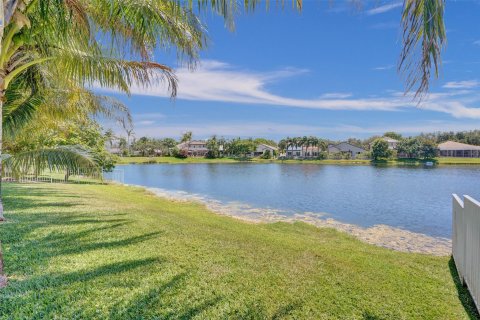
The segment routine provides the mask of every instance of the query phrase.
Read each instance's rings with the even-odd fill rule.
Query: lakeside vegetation
[[[450,257],[436,257],[427,255],[402,253],[366,244],[346,234],[330,229],[318,228],[302,223],[253,224],[213,214],[200,204],[174,202],[156,197],[139,188],[107,185],[6,184],[5,189],[6,216],[10,222],[0,225],[0,238],[4,246],[5,270],[10,278],[9,286],[0,291],[0,318],[105,318],[116,319],[139,318],[204,318],[257,319],[290,317],[295,318],[358,319],[470,319],[475,317],[474,308],[467,292],[459,283]]]
[[[467,160],[460,158],[439,158],[440,152],[438,144],[447,141],[468,142],[476,144],[480,143],[480,130],[456,132],[440,132],[409,137],[404,137],[400,134],[395,132],[387,132],[382,136],[373,136],[363,140],[352,138],[342,142],[325,139],[312,136],[297,137],[282,139],[278,142],[264,138],[253,138],[243,139],[239,138],[227,139],[215,135],[205,140],[193,140],[192,132],[185,132],[179,141],[171,138],[162,139],[143,137],[128,145],[125,138],[120,138],[116,144],[116,153],[124,157],[116,161],[120,164],[129,163],[220,163],[240,161],[262,162],[278,160],[290,163],[313,161],[312,163],[345,163],[364,164],[368,163],[390,165],[422,165],[427,162],[432,162],[436,164],[476,164],[480,162],[474,158]],[[115,137],[111,133],[108,140],[111,147],[115,144]],[[138,158],[138,160],[125,160],[130,157]],[[192,160],[180,160],[191,157],[195,158]],[[201,156],[206,160],[200,160]]]

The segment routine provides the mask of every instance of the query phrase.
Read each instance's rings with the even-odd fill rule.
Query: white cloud
[[[184,131],[192,131],[197,139],[205,139],[215,134],[219,136],[230,137],[272,137],[276,138],[290,136],[316,135],[336,139],[342,139],[354,136],[369,136],[383,133],[387,131],[393,131],[408,135],[412,135],[424,132],[433,132],[441,130],[448,131],[460,131],[477,129],[478,125],[474,123],[446,121],[416,121],[391,125],[384,124],[379,126],[362,126],[347,124],[339,124],[332,126],[319,126],[296,124],[283,123],[263,121],[244,123],[245,122],[221,122],[174,124],[165,124],[157,127],[153,126],[145,126],[136,128],[135,132],[137,137],[145,136],[156,137],[179,137]]]
[[[141,125],[144,126],[144,125],[146,126],[151,125],[155,123],[155,121],[151,120],[144,120],[136,122],[137,125]]]
[[[351,97],[353,95],[350,93],[344,93],[338,92],[334,92],[332,93],[326,93],[321,95],[320,98],[321,99],[343,99]]]
[[[477,40],[472,43],[475,45],[480,46],[480,40]]]
[[[384,70],[389,70],[393,68],[395,66],[393,65],[388,65],[384,66],[381,66],[373,68],[375,70],[383,71]]]
[[[415,103],[401,97],[391,97],[387,99],[347,99],[345,95],[336,99],[321,97],[317,99],[301,99],[288,97],[271,93],[266,89],[267,85],[279,80],[304,74],[308,71],[304,69],[287,68],[272,72],[266,72],[262,73],[238,69],[228,64],[216,61],[204,61],[198,69],[194,71],[183,68],[177,69],[176,74],[179,80],[178,99],[202,101],[212,101],[251,104],[260,104],[313,109],[342,110],[376,110],[393,111],[408,106],[415,106]],[[134,86],[131,89],[132,94],[163,97],[170,97],[166,89],[162,84],[146,88]]]
[[[346,93],[328,93],[320,94],[318,99],[309,99],[293,98],[286,96],[272,93],[267,89],[268,85],[282,79],[287,79],[304,74],[309,71],[304,69],[287,68],[271,72],[257,72],[240,69],[219,61],[205,61],[198,69],[192,72],[186,68],[179,68],[176,73],[179,81],[178,99],[198,101],[212,101],[217,102],[262,105],[270,105],[282,107],[327,110],[374,111],[399,111],[418,107],[417,102],[410,96],[405,97],[402,92],[385,92],[382,96],[374,97],[358,98]],[[462,89],[470,89],[480,84],[475,80],[466,81],[450,82],[444,85],[445,88],[454,89],[444,93],[432,93],[422,102],[421,107],[428,110],[450,114],[455,117],[473,118],[480,119],[480,109],[474,106],[480,104],[480,96]],[[138,95],[170,97],[165,87],[160,85],[147,88],[132,86],[132,93]],[[142,120],[155,120],[150,117]]]
[[[480,81],[476,80],[467,80],[465,81],[455,81],[447,82],[444,86],[443,84],[443,88],[452,89],[471,89],[480,86]]]
[[[381,14],[395,9],[402,6],[403,5],[402,2],[395,2],[395,3],[383,5],[366,11],[366,12],[368,15],[372,15]]]

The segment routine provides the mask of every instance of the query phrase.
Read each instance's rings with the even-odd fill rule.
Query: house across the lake
[[[398,140],[388,137],[383,137],[382,139],[388,143],[388,148],[391,150],[395,150],[397,149],[397,145],[399,142]]]
[[[287,158],[311,158],[318,157],[320,151],[318,147],[316,146],[310,146],[306,147],[298,146],[289,146],[287,149],[285,154]]]
[[[338,153],[345,154],[349,154],[352,159],[354,159],[360,154],[366,152],[364,149],[353,145],[346,142],[341,142],[341,143],[333,145],[333,144],[329,145],[328,148],[328,153],[334,154]]]
[[[206,145],[206,141],[200,140],[191,140],[193,141],[184,142],[177,145],[178,150],[183,150],[187,151],[188,156],[199,157],[203,157],[207,154],[208,150],[207,146]]]
[[[272,156],[276,154],[278,150],[278,148],[276,147],[261,143],[256,147],[255,153],[254,151],[253,156],[259,156],[263,155],[266,151],[269,151]]]
[[[480,146],[471,145],[457,142],[453,141],[446,141],[438,145],[439,153],[441,157],[465,157],[480,158]]]
[[[289,146],[286,150],[285,154],[287,158],[315,158],[320,156],[321,149],[317,146],[310,146],[306,147],[298,146]],[[349,154],[352,159],[356,158],[360,154],[367,151],[363,149],[354,145],[352,145],[346,142],[342,142],[337,144],[330,144],[327,149],[328,154]]]

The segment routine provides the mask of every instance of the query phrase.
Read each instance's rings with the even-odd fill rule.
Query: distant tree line
[[[386,132],[381,136],[377,135],[365,139],[351,138],[344,141],[350,144],[362,148],[367,151],[362,157],[374,160],[398,158],[407,158],[430,159],[436,157],[438,153],[438,144],[449,140],[474,145],[480,145],[480,129],[471,131],[422,133],[416,136],[404,137],[398,132]],[[282,139],[277,143],[273,140],[264,138],[234,138],[228,139],[214,135],[205,141],[208,151],[206,158],[235,157],[247,157],[256,151],[258,145],[263,144],[278,148],[278,153],[283,154],[289,150],[316,150],[316,158],[323,159],[328,157],[328,146],[341,142],[313,136],[289,137]],[[121,150],[122,155],[161,156],[188,157],[186,150],[179,150],[177,146],[181,143],[187,143],[191,141],[193,136],[192,132],[185,132],[179,140],[168,138],[159,139],[146,137],[142,137],[129,143],[126,138],[119,138],[118,146]],[[386,137],[397,140],[398,142],[395,149],[389,148]],[[111,141],[113,136],[112,132],[107,131],[99,141]],[[278,155],[266,152],[261,157],[269,159]]]

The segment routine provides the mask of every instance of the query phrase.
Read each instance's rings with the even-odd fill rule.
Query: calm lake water
[[[197,194],[223,202],[238,202],[261,208],[275,209],[283,214],[290,215],[307,212],[327,213],[326,217],[367,227],[377,224],[384,224],[434,236],[451,237],[451,193],[468,194],[480,200],[480,167],[474,166],[455,167],[451,166],[433,168],[399,167],[350,166],[303,164],[190,164],[152,164],[150,165],[129,165],[117,167],[124,170],[125,183]]]

